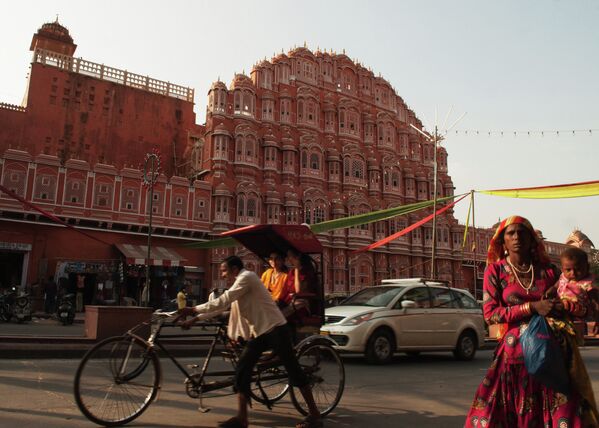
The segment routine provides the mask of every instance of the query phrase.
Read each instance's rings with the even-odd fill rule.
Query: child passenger
[[[595,284],[595,277],[589,272],[590,268],[587,254],[581,249],[574,247],[570,247],[563,251],[560,257],[562,273],[557,284],[557,293],[566,311],[571,314],[575,324],[582,324],[587,320],[594,321],[595,310],[594,309],[599,296],[599,289]]]

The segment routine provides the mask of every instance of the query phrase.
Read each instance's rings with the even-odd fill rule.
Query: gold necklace
[[[511,260],[508,255],[507,260],[508,262],[511,267],[516,271],[520,273],[526,274],[531,272],[532,270],[532,261],[530,264],[527,270],[521,270],[516,267],[511,261]]]
[[[517,269],[515,267],[511,262],[509,258],[507,256],[506,260],[510,267],[512,268],[517,281],[519,284],[526,292],[528,294],[534,283],[534,269],[532,269],[532,261],[529,268],[527,271],[520,271]],[[518,272],[522,273],[526,273],[531,272],[532,270],[531,280],[527,287],[523,284],[518,275]]]

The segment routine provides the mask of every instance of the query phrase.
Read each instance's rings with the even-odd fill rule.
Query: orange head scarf
[[[538,235],[530,223],[526,218],[519,216],[512,216],[505,219],[500,223],[491,240],[489,245],[487,257],[487,265],[505,258],[503,246],[503,233],[508,226],[512,224],[522,224],[530,232],[533,239],[533,244],[531,249],[533,262],[547,264],[549,261],[542,239]]]

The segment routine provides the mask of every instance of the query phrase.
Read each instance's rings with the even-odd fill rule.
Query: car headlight
[[[371,319],[373,315],[373,313],[367,313],[352,318],[342,323],[342,325],[358,325],[362,323]]]

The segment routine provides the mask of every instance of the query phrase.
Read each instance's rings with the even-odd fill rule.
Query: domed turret
[[[594,248],[593,242],[589,239],[587,235],[575,228],[570,234],[567,239],[565,243],[568,245],[577,246],[575,247],[586,249]]]
[[[43,49],[69,56],[73,56],[77,46],[74,42],[70,34],[68,29],[60,24],[57,19],[53,22],[43,24],[33,36],[30,47],[31,52],[37,49]]]
[[[244,87],[254,89],[254,84],[252,80],[247,75],[243,74],[236,74],[232,82],[231,87],[232,90],[238,88],[242,88]]]

